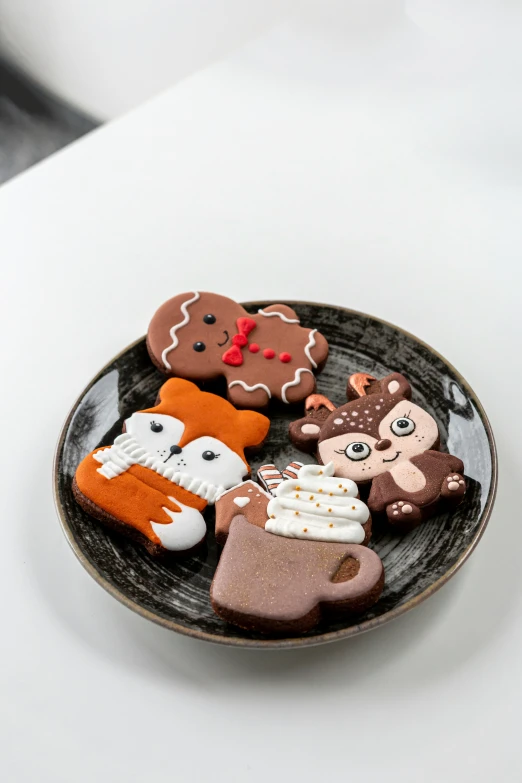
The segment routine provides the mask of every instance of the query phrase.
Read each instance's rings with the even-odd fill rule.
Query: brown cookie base
[[[215,612],[226,621],[245,629],[271,635],[297,635],[311,630],[323,616],[345,616],[364,612],[379,599],[384,585],[384,572],[381,561],[374,552],[360,545],[350,545],[290,539],[269,533],[251,524],[239,514],[231,523],[229,536],[215,574],[210,593],[212,606]],[[342,588],[352,583],[353,590]]]
[[[177,559],[190,556],[201,547],[205,540],[205,535],[200,542],[193,547],[187,550],[178,551],[168,550],[160,544],[150,541],[146,536],[136,529],[107,513],[93,502],[80,491],[74,477],[72,484],[72,489],[75,500],[82,507],[84,511],[115,532],[125,536],[134,542],[144,547],[150,554],[156,558],[171,559]]]

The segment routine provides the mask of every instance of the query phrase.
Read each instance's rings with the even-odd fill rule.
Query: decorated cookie
[[[313,628],[324,615],[340,616],[364,612],[377,601],[383,589],[384,577],[382,562],[376,553],[365,546],[296,539],[268,532],[250,523],[242,516],[236,516],[232,521],[229,534],[211,586],[211,601],[214,611],[225,620],[246,629],[272,635],[305,633]]]
[[[218,543],[224,545],[227,539],[232,519],[241,514],[252,524],[263,527],[268,518],[267,508],[272,496],[252,480],[248,480],[224,491],[215,500],[216,510],[215,537]]]
[[[324,337],[314,328],[302,327],[296,313],[289,307],[282,304],[272,305],[251,316],[241,305],[226,297],[210,293],[191,292],[178,295],[161,306],[150,323],[147,338],[147,346],[153,362],[164,373],[197,381],[203,381],[225,376],[229,399],[236,407],[255,408],[265,407],[272,397],[291,404],[303,400],[314,391],[316,383],[314,373],[320,371],[327,359],[328,345]]]
[[[436,511],[440,502],[455,505],[461,501],[466,490],[462,461],[456,457],[439,451],[440,439],[437,423],[428,412],[411,401],[411,387],[405,377],[398,373],[392,373],[379,381],[369,374],[358,373],[351,376],[348,383],[348,403],[336,408],[325,398],[314,395],[305,403],[306,415],[290,425],[290,436],[295,445],[306,451],[315,449],[320,463],[333,463],[336,476],[351,479],[360,485],[371,483],[368,505],[372,513],[386,514],[389,522],[402,532],[411,530]]]
[[[260,446],[269,430],[269,419],[254,411],[237,411],[230,403],[218,396],[200,391],[194,383],[180,379],[170,379],[161,387],[158,404],[151,408],[134,413],[125,421],[123,431],[110,447],[97,449],[86,456],[78,467],[73,484],[73,492],[78,503],[91,515],[142,543],[153,554],[190,551],[204,540],[207,528],[201,511],[227,488],[238,484],[250,471],[244,455],[244,448]]]
[[[333,478],[333,466],[303,465],[294,462],[279,475],[281,479],[271,495],[265,492],[257,506],[242,501],[249,493],[248,482],[230,491],[226,511],[226,544],[211,587],[212,605],[217,614],[231,623],[264,633],[300,633],[311,629],[325,613],[349,614],[364,611],[379,598],[383,585],[383,569],[379,556],[359,544],[368,543],[371,533],[371,517],[367,506],[357,498],[357,486],[352,480]],[[216,503],[218,513],[225,494]],[[267,470],[265,466],[258,471],[258,475]]]

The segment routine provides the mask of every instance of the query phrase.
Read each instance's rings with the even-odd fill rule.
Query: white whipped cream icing
[[[284,480],[274,492],[275,497],[270,500],[267,510],[269,517],[265,525],[265,531],[286,537],[331,542],[361,544],[365,537],[365,532],[362,526],[369,518],[369,508],[356,497],[358,493],[357,485],[352,480],[344,478],[334,478],[334,463],[330,462],[326,466],[316,465],[305,465],[299,470],[297,480]]]

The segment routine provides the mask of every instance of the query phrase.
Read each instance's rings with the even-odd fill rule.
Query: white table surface
[[[522,765],[520,730],[522,639],[520,484],[522,465],[519,410],[521,389],[522,111],[520,80],[522,53],[514,46],[517,17],[513,7],[468,29],[461,18],[431,25],[424,3],[410,3],[408,15],[391,2],[389,15],[377,29],[345,30],[290,23],[53,157],[0,189],[3,447],[1,576],[2,598],[0,769],[5,781],[51,783],[162,781],[412,781],[521,781]],[[144,331],[155,307],[169,295],[197,286],[239,298],[297,298],[336,303],[379,315],[412,331],[437,348],[463,373],[487,409],[496,436],[501,467],[499,494],[490,524],[476,552],[458,575],[429,601],[387,626],[353,640],[300,651],[247,651],[214,646],[176,635],[133,614],[98,587],[76,561],[60,530],[51,491],[51,462],[61,423],[79,392],[105,362]]]

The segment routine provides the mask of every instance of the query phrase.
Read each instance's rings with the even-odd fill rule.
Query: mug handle
[[[379,596],[384,582],[384,571],[381,559],[374,551],[364,546],[354,544],[346,547],[346,559],[351,556],[359,562],[359,570],[355,577],[345,582],[336,583],[329,581],[325,584],[321,597],[322,602],[353,602],[358,605],[367,596],[372,598],[372,603],[376,602],[375,593],[380,584]]]

